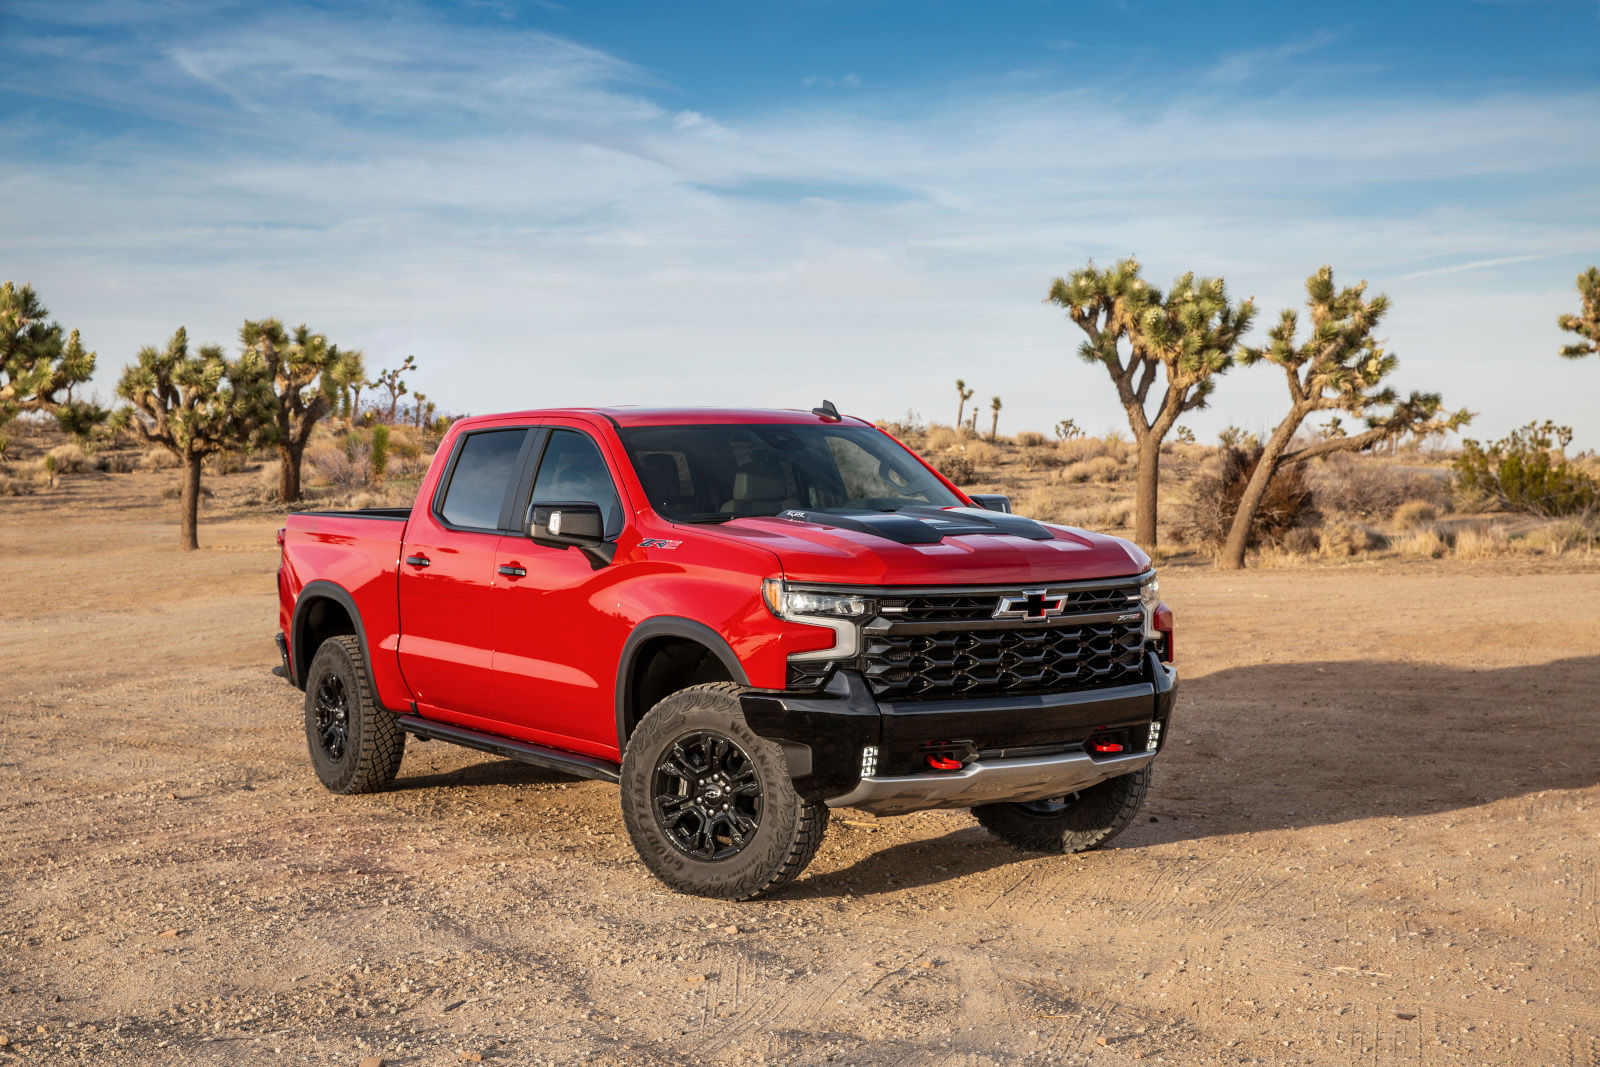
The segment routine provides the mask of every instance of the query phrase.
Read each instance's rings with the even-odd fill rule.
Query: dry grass
[[[1081,460],[1066,467],[1060,473],[1061,480],[1070,483],[1102,483],[1117,481],[1121,472],[1121,465],[1109,454],[1100,454],[1093,458]]]
[[[1402,504],[1394,512],[1394,521],[1403,528],[1419,528],[1432,523],[1438,518],[1438,511],[1430,501],[1413,499]]]
[[[1511,540],[1507,531],[1503,526],[1486,522],[1478,522],[1461,527],[1454,532],[1453,551],[1458,558],[1473,559],[1491,558],[1507,554],[1513,550]]]

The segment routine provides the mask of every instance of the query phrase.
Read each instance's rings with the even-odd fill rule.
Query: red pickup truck
[[[672,889],[731,899],[752,899],[792,880],[816,853],[832,806],[890,815],[932,808],[969,808],[988,830],[1017,847],[1071,853],[1106,843],[1134,818],[1165,734],[1175,695],[1172,622],[1146,554],[1127,541],[1014,516],[1004,497],[969,497],[890,435],[827,404],[811,411],[566,409],[466,418],[451,427],[411,509],[292,513],[281,533],[279,671],[304,692],[304,726],[316,775],[335,793],[381,791],[396,777],[407,737],[450,742],[620,785],[624,823],[644,863]]]

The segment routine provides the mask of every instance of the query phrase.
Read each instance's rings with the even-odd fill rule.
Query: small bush
[[[1371,457],[1335,453],[1318,462],[1309,474],[1319,510],[1376,521],[1391,515],[1403,504],[1413,500],[1427,501],[1441,507],[1447,498],[1447,482],[1421,471],[1400,470],[1382,463]]]
[[[926,451],[933,453],[941,452],[964,445],[971,438],[964,428],[955,428],[937,424],[929,427],[924,438],[924,447]]]
[[[1381,548],[1386,543],[1384,538],[1363,524],[1341,520],[1337,520],[1323,526],[1319,531],[1319,546],[1322,554],[1335,557],[1348,557]]]
[[[1289,529],[1280,540],[1280,548],[1289,554],[1303,556],[1315,553],[1320,547],[1320,540],[1317,530],[1306,525]]]
[[[1487,523],[1474,523],[1456,530],[1454,538],[1454,554],[1459,557],[1469,559],[1494,557],[1505,554],[1512,548],[1508,534],[1503,527]]]
[[[389,427],[385,425],[374,426],[371,433],[370,452],[369,460],[374,484],[382,485],[387,472],[391,434]]]
[[[1042,447],[1029,447],[1024,450],[1022,456],[1022,462],[1026,470],[1041,470],[1057,468],[1063,465],[1063,461],[1059,453],[1054,447],[1046,445]]]
[[[205,468],[207,472],[216,475],[226,475],[238,473],[244,470],[246,461],[245,454],[230,450],[212,454],[205,459]]]
[[[1531,544],[1545,551],[1557,554],[1593,551],[1600,543],[1600,527],[1585,519],[1569,519],[1551,523],[1530,534],[1528,539]]]
[[[1416,556],[1438,559],[1450,552],[1450,544],[1430,522],[1426,524],[1414,524],[1406,533],[1392,541],[1392,547],[1403,556]]]
[[[1131,524],[1134,512],[1134,503],[1130,500],[1121,500],[1102,505],[1090,514],[1089,523],[1094,528],[1110,528],[1125,527]]]
[[[0,471],[0,497],[30,495],[35,491],[34,486],[25,480],[14,478],[8,473]]]
[[[1394,514],[1395,523],[1404,528],[1416,528],[1433,523],[1438,517],[1437,510],[1432,503],[1425,500],[1411,500],[1399,505]]]
[[[1014,439],[1016,445],[1026,448],[1039,448],[1053,443],[1044,434],[1033,431],[1024,431],[1017,434]]]
[[[1082,460],[1067,466],[1061,473],[1062,480],[1070,483],[1103,482],[1115,481],[1120,473],[1120,465],[1109,455],[1101,455],[1091,459]]]
[[[1469,438],[1463,442],[1463,451],[1454,464],[1458,486],[1465,491],[1485,494],[1507,510],[1545,516],[1565,516],[1591,511],[1600,505],[1600,482],[1553,451],[1553,438],[1564,430],[1570,439],[1570,429],[1532,423],[1487,446]]]
[[[1225,542],[1245,489],[1264,451],[1259,445],[1243,447],[1224,446],[1210,464],[1196,476],[1180,506],[1179,524],[1185,540],[1207,547],[1219,547]],[[1302,463],[1282,466],[1271,481],[1253,520],[1248,545],[1280,544],[1290,530],[1315,524],[1320,519]]]
[[[991,467],[1000,463],[1005,455],[1005,451],[1000,447],[990,442],[979,440],[968,441],[965,447],[965,455],[976,465],[982,467]]]
[[[1057,448],[1058,455],[1064,463],[1074,463],[1095,458],[1107,454],[1107,446],[1099,438],[1080,437],[1063,440]]]
[[[46,458],[54,465],[50,469],[52,474],[78,474],[94,468],[93,462],[77,444],[67,444],[51,449]]]
[[[957,485],[962,486],[970,485],[978,480],[976,467],[966,455],[959,453],[951,453],[931,458],[932,463],[944,476]]]
[[[140,467],[145,470],[152,471],[167,470],[179,467],[181,463],[176,455],[164,448],[157,447],[146,450],[140,458]]]

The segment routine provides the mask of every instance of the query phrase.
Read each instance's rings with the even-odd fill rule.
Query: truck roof
[[[619,427],[676,425],[757,423],[768,424],[814,424],[828,420],[814,412],[795,409],[723,408],[697,407],[653,407],[624,405],[609,407],[555,408],[499,413],[474,417],[461,421],[470,423],[482,419],[572,417],[598,417],[610,420]],[[842,415],[843,420],[870,425],[867,421],[854,416]]]

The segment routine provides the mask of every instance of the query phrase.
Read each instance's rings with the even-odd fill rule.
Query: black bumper
[[[741,700],[746,721],[755,733],[781,744],[798,792],[810,802],[836,800],[856,792],[863,780],[863,749],[877,749],[866,771],[873,776],[896,777],[930,773],[929,756],[958,760],[966,766],[1003,766],[1008,761],[1082,754],[1091,735],[1118,740],[1127,752],[1156,752],[1165,741],[1176,692],[1177,673],[1148,654],[1147,682],[1082,692],[1017,696],[987,696],[956,700],[879,703],[858,672],[837,670],[824,689],[813,693],[749,692]]]

